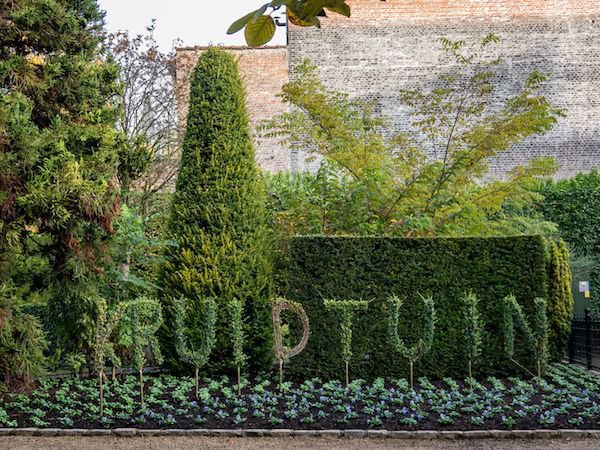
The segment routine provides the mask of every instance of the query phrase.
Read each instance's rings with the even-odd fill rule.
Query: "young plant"
[[[243,328],[243,313],[244,305],[242,301],[237,299],[232,301],[228,304],[231,326],[231,335],[233,351],[233,361],[237,368],[237,377],[238,395],[241,395],[241,367],[246,363],[247,357],[244,351],[245,334]]]
[[[388,326],[389,339],[394,349],[409,361],[409,377],[411,388],[414,389],[414,363],[431,350],[433,342],[436,318],[434,301],[432,297],[424,297],[419,294],[424,304],[422,316],[423,324],[422,336],[415,345],[408,347],[398,334],[399,311],[403,301],[398,297],[394,295],[390,296],[388,300],[390,311]]]
[[[150,349],[157,364],[162,364],[163,359],[162,355],[156,334],[161,325],[163,320],[161,304],[157,300],[145,297],[140,297],[129,304],[129,316],[131,323],[132,363],[139,373],[140,391],[140,401],[144,405],[144,392],[143,371],[146,361],[146,348]]]
[[[103,382],[106,359],[109,359],[118,364],[119,360],[114,351],[113,343],[110,339],[117,325],[121,319],[125,311],[127,304],[123,303],[119,303],[109,311],[106,300],[100,298],[97,302],[97,315],[94,340],[93,349],[93,368],[98,375],[99,389],[99,409],[100,417],[103,417],[104,405],[104,389]]]
[[[272,317],[274,332],[274,338],[276,355],[279,365],[279,390],[282,391],[283,379],[283,364],[284,360],[294,357],[303,351],[307,345],[310,334],[309,320],[301,304],[282,298],[277,298],[273,301],[272,310]],[[297,315],[301,321],[303,326],[303,335],[299,344],[292,348],[287,348],[283,345],[281,319],[281,313],[284,309]]]
[[[483,323],[478,308],[479,301],[476,295],[472,292],[465,295],[462,300],[464,308],[464,316],[465,324],[464,337],[465,351],[468,361],[468,376],[470,384],[473,377],[472,374],[472,364],[478,358],[481,353],[482,337]]]
[[[355,311],[366,311],[368,308],[368,302],[360,300],[324,300],[324,305],[326,310],[336,312],[340,320],[340,334],[342,350],[342,354],[345,364],[345,384],[347,388],[349,384],[349,362],[352,356],[352,323]]]
[[[189,313],[190,305],[187,300],[182,298],[175,302],[175,325],[176,347],[177,352],[182,360],[195,367],[195,395],[198,399],[199,385],[199,369],[203,367],[208,361],[209,356],[215,343],[215,336],[217,316],[217,305],[215,300],[209,297],[195,302],[194,311],[200,311],[199,323],[194,324],[193,328],[188,327],[186,323]],[[194,331],[194,342],[191,342],[190,335]]]
[[[534,301],[534,314],[532,326],[529,324],[521,306],[513,295],[508,295],[503,300],[503,322],[504,348],[507,355],[511,361],[528,371],[523,366],[513,359],[514,353],[515,327],[516,325],[524,335],[525,341],[532,352],[536,361],[537,377],[541,378],[543,365],[544,365],[548,355],[548,334],[547,305],[545,299],[537,298]]]

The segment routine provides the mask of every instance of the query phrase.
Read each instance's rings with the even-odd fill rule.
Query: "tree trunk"
[[[349,385],[349,362],[347,361],[345,361],[345,383],[347,389]]]
[[[143,369],[139,369],[139,373],[140,389],[140,399],[142,406],[144,403],[144,394]]]
[[[195,367],[195,397],[198,398],[199,390],[199,368],[197,367]]]
[[[100,418],[102,418],[103,414],[104,401],[103,390],[103,380],[102,371],[100,371],[99,374],[99,400]]]
[[[414,365],[413,361],[410,361],[410,365],[409,376],[411,389],[415,390],[414,389],[413,372]]]
[[[282,391],[283,375],[283,360],[279,360],[279,389],[280,393]]]
[[[238,396],[241,396],[241,368],[238,364],[237,368],[238,386]]]

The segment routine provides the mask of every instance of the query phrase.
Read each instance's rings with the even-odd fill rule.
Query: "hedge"
[[[600,172],[596,169],[588,173],[581,173],[570,179],[562,180],[554,182],[550,181],[544,184],[540,191],[544,198],[537,206],[537,210],[541,213],[546,220],[554,222],[558,225],[560,236],[567,242],[574,252],[575,256],[587,256],[593,258],[596,262],[596,266],[600,266]],[[591,306],[595,316],[600,318],[600,270],[591,270],[589,275],[591,283]]]
[[[475,376],[514,373],[517,365],[509,363],[503,353],[501,331],[501,299],[508,294],[514,294],[528,315],[533,313],[533,302],[536,297],[546,298],[548,285],[547,272],[548,257],[544,238],[540,236],[520,236],[516,237],[456,238],[324,237],[295,237],[288,240],[285,262],[281,267],[280,280],[285,280],[281,289],[288,298],[302,303],[310,319],[311,334],[307,349],[289,362],[289,374],[302,377],[342,378],[344,365],[339,344],[340,340],[338,325],[333,313],[324,310],[323,299],[370,300],[369,309],[355,318],[350,376],[371,379],[377,377],[406,376],[408,365],[389,345],[387,325],[387,297],[394,293],[404,300],[400,320],[400,336],[409,343],[420,336],[419,314],[423,304],[417,294],[434,295],[437,321],[433,348],[415,368],[417,373],[435,377],[451,376],[466,377],[467,364],[462,335],[464,316],[460,300],[464,293],[472,291],[478,296],[482,319],[485,323],[482,354],[473,367]],[[520,338],[516,338],[515,359],[533,368]],[[299,328],[293,319],[289,328],[292,340],[298,338]]]

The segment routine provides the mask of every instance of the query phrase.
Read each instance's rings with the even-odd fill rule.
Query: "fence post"
[[[591,326],[591,312],[590,308],[585,308],[585,348],[587,364],[588,369],[591,370],[592,368],[592,349]]]
[[[567,347],[568,353],[569,363],[572,364],[575,362],[576,333],[577,333],[576,326],[576,320],[573,320],[571,330],[571,332],[568,343],[568,349]]]

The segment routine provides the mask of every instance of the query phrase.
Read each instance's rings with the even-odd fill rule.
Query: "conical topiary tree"
[[[228,323],[228,303],[237,299],[244,303],[246,348],[249,363],[256,368],[267,368],[271,361],[272,341],[268,301],[272,288],[271,240],[266,223],[266,191],[255,163],[254,152],[245,104],[245,93],[234,58],[224,49],[209,48],[201,55],[191,78],[189,112],[183,146],[181,166],[176,185],[169,228],[171,237],[179,245],[168,250],[161,277],[164,296],[166,318],[163,335],[166,357],[177,366],[177,357],[174,347],[173,302],[182,297],[200,303],[202,298],[213,297],[219,303],[215,345],[208,368],[224,371],[233,367],[231,342]]]

